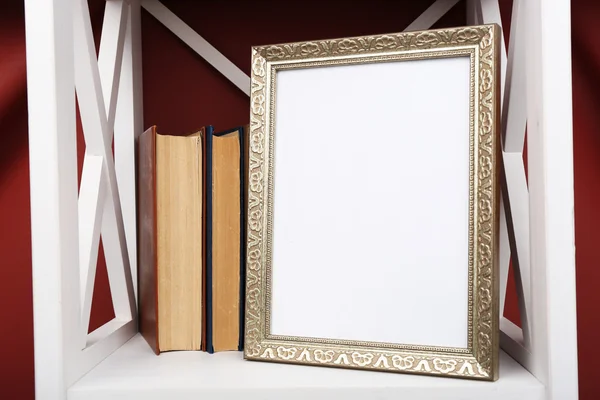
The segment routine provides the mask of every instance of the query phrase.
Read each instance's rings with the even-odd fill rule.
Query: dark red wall
[[[24,22],[22,0],[5,0],[0,7],[0,319],[0,398],[25,400],[34,398],[33,341],[27,123]],[[170,0],[163,2],[245,72],[250,74],[250,45],[400,31],[434,0],[416,1],[356,0],[351,7],[347,1],[207,1],[199,2]],[[595,250],[600,238],[597,227],[600,222],[600,214],[596,205],[600,189],[600,117],[596,112],[600,104],[600,43],[596,40],[600,34],[596,22],[600,16],[600,2],[573,1],[573,70],[576,228],[578,301],[580,399],[595,400],[600,392],[595,381],[596,363],[600,350],[595,344],[596,328],[600,328],[600,319],[596,310],[600,294],[595,288],[600,275]],[[249,99],[147,13],[143,12],[143,41],[144,127],[156,124],[160,132],[185,133],[210,123],[220,130],[249,122]],[[90,330],[113,317],[104,261],[100,253]],[[462,2],[435,26],[455,26],[464,24],[465,9]],[[514,286],[510,284],[506,315],[518,323]],[[101,27],[103,0],[93,0],[91,5],[93,25]],[[505,30],[508,31],[510,1],[501,0]],[[79,124],[79,168],[85,149]]]

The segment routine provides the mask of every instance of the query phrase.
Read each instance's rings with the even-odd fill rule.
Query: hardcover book
[[[244,137],[245,127],[237,128],[214,134],[211,128],[206,130],[206,160],[207,170],[205,175],[207,192],[206,199],[207,212],[206,217],[206,315],[206,351],[211,352],[241,350],[243,345],[243,316],[245,275],[244,271],[245,263],[245,181],[246,150]]]
[[[203,258],[204,168],[203,145],[204,129],[188,136],[177,136],[158,134],[154,126],[141,135],[138,142],[138,218],[139,284],[140,332],[156,353],[173,350],[200,350],[203,324],[203,292],[202,284]]]

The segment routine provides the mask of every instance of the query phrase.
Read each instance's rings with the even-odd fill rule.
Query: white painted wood
[[[131,269],[124,240],[124,235],[122,217],[116,207],[120,207],[119,199],[113,196],[112,201],[105,201],[105,205],[102,221],[102,236],[108,276],[115,315],[116,318],[126,322],[136,317],[136,307],[133,289],[133,284],[131,276]],[[114,223],[119,220],[121,223]]]
[[[141,4],[147,11],[170,30],[179,38],[220,72],[241,90],[248,95],[250,95],[250,77],[224,56],[215,48],[166,7],[159,0],[142,0]]]
[[[529,0],[524,2],[527,24],[526,45],[527,67],[528,171],[529,176],[532,292],[531,326],[532,330],[532,352],[535,358],[534,374],[547,386],[548,399],[577,399],[578,395],[574,235],[572,112],[570,10],[570,1],[558,0],[550,3],[539,0]]]
[[[521,322],[524,332],[525,343],[528,347],[530,339],[528,314],[531,308],[530,293],[531,281],[530,276],[529,231],[529,195],[521,152],[509,153],[503,151],[503,157],[506,186],[504,193],[506,216],[508,214],[507,225],[510,241],[513,271],[516,283]]]
[[[503,156],[506,184],[506,200],[507,213],[510,217],[508,223],[508,229],[511,239],[511,249],[514,273],[517,284],[518,298],[525,345],[529,347],[530,338],[528,314],[531,307],[530,280],[529,223],[529,196],[522,154],[524,142],[526,123],[526,94],[525,85],[526,81],[525,60],[523,33],[525,24],[521,1],[517,0],[513,2],[511,21],[511,38],[515,38],[509,42],[508,60],[506,74],[506,87],[502,110],[502,120]]]
[[[250,400],[277,400],[281,399],[300,400],[309,398],[314,400],[407,399],[465,400],[470,399],[503,400],[543,400],[544,389],[537,379],[504,353],[500,355],[500,379],[494,383],[413,375],[277,364],[264,362],[244,361],[241,352],[226,352],[210,355],[203,352],[178,352],[164,353],[157,357],[139,334],[127,343],[73,386],[69,391],[68,400],[162,400],[166,399],[189,400],[201,398],[231,400],[243,398]]]
[[[98,66],[104,100],[104,104],[108,106],[107,111],[107,125],[110,137],[112,138],[119,88],[120,76],[122,67],[123,49],[127,27],[129,7],[126,1],[111,0],[106,2],[102,29],[102,33],[98,58]]]
[[[81,302],[82,306],[80,331],[81,335],[80,348],[84,349],[86,345],[96,271],[100,237],[100,231],[105,198],[106,186],[103,177],[103,159],[99,156],[87,156],[84,160],[84,165],[80,187],[79,206],[79,226],[80,272]]]
[[[525,16],[523,10],[523,1],[514,1],[512,9],[510,38],[514,38],[517,40],[509,40],[508,56],[505,73],[506,77],[505,97],[503,98],[502,109],[502,123],[503,151],[511,153],[523,153],[527,114],[526,94],[525,45],[525,40],[522,38],[527,34]]]
[[[314,397],[418,396],[424,398],[493,398],[543,398],[543,386],[503,353],[499,382],[493,383],[290,366],[234,361],[237,352],[210,357],[200,353],[171,353],[156,358],[139,336],[109,356],[138,331],[135,316],[136,249],[135,230],[135,139],[143,130],[142,107],[140,1],[130,0],[131,7],[112,0],[107,4],[99,61],[95,56],[85,0],[25,1],[26,22],[34,311],[34,339],[37,400],[64,400],[68,386],[73,385],[68,397],[76,399],[194,397],[200,395],[238,398],[240,393],[258,398],[304,398],[307,392]],[[527,345],[527,334],[505,318],[501,319],[501,346],[547,386],[547,399],[577,399],[577,358],[574,266],[570,38],[570,13],[568,0],[545,3],[540,0],[515,0],[511,36],[520,38],[502,56],[504,108],[503,112],[504,142],[508,194],[506,208],[508,220],[500,243],[506,243],[510,229],[520,270],[521,306],[525,308],[532,345]],[[111,285],[119,310],[117,318],[88,335],[85,350],[80,350],[89,318],[86,286],[93,289],[97,229],[100,209],[102,237],[109,237],[107,260]],[[144,6],[183,40],[248,94],[249,78],[159,2],[148,0]],[[86,137],[87,155],[78,205],[77,188],[74,90],[74,68]],[[467,0],[468,23],[500,22],[498,4],[492,0]],[[406,30],[427,29],[457,2],[438,0]],[[528,123],[529,193],[524,184],[524,169],[517,159],[522,149],[525,113]],[[531,267],[528,275],[525,266],[529,234]],[[114,118],[115,160],[109,150]],[[500,256],[503,267],[510,253],[503,244]],[[73,2],[75,6],[75,39],[72,32]],[[98,160],[103,160],[101,174],[98,180]],[[106,209],[100,207],[103,196],[108,199]],[[526,218],[531,222],[526,233]]]
[[[533,370],[533,357],[530,351],[530,346],[526,346],[523,334],[523,330],[509,320],[501,316],[500,323],[500,344],[502,349],[528,370]]]
[[[119,190],[123,221],[131,271],[132,283],[136,300],[137,302],[137,263],[136,210],[135,147],[136,136],[143,132],[142,80],[141,47],[141,23],[140,6],[138,0],[129,0],[128,22],[125,33],[121,75],[120,77],[114,128],[114,143],[115,169]]]
[[[86,0],[76,0],[75,4],[74,27],[75,37],[74,41],[75,57],[75,79],[81,117],[86,143],[86,155],[97,155],[103,158],[108,187],[107,200],[104,205],[101,231],[111,292],[116,318],[126,321],[132,319],[135,314],[135,303],[128,252],[125,242],[125,237],[118,189],[112,153],[109,129],[104,101],[102,95],[101,82],[91,28],[91,24],[88,7]]]
[[[508,61],[506,55],[506,50],[502,38],[501,63],[501,76],[504,80],[501,86],[505,89],[502,94],[502,132],[504,176],[501,205],[504,208],[501,213],[506,219],[500,226],[500,272],[501,310],[504,310],[509,267],[511,256],[516,283],[524,344],[528,349],[530,341],[530,333],[528,317],[530,306],[529,227],[529,197],[522,156],[525,131],[526,115],[525,70],[522,33],[524,23],[519,0],[514,0],[511,21],[511,37]],[[482,0],[480,4],[474,4],[473,18],[483,18],[483,23],[496,23],[502,26],[497,0]]]
[[[437,0],[428,8],[403,31],[414,31],[428,29],[434,24],[454,6],[458,3],[459,0]]]
[[[500,200],[499,234],[499,255],[498,259],[499,265],[499,290],[500,300],[499,305],[500,315],[502,316],[504,311],[506,298],[506,291],[509,275],[509,268],[511,255],[508,231],[505,201],[506,196],[502,194]]]
[[[74,51],[63,61],[71,66],[65,69],[71,78],[69,90],[73,102],[75,85],[77,89],[86,143],[86,153],[80,191],[79,204],[72,208],[75,213],[75,237],[77,237],[77,214],[82,214],[80,238],[83,251],[80,268],[85,269],[81,277],[75,260],[75,273],[62,269],[62,279],[68,279],[70,283],[66,287],[77,292],[77,296],[71,299],[65,295],[61,298],[63,311],[72,321],[70,328],[62,332],[65,342],[63,352],[66,360],[61,380],[66,387],[70,385],[136,333],[136,322],[132,319],[135,309],[131,279],[127,279],[128,261],[122,250],[124,246],[119,232],[118,211],[113,205],[118,203],[118,192],[116,188],[110,143],[107,144],[108,129],[100,82],[100,76],[91,34],[91,26],[86,1],[76,1],[61,5],[74,11],[69,16],[69,32],[76,32],[69,47]],[[98,246],[98,226],[102,226],[110,283],[114,302],[122,304],[116,320],[106,325],[90,336],[92,340],[86,344],[84,340],[88,324],[95,269],[95,262]],[[71,168],[75,178],[72,192],[77,200],[76,153],[73,149]],[[121,277],[114,261],[120,257],[127,260],[127,269],[121,264]],[[78,255],[78,240],[69,240],[70,251]],[[74,132],[75,111],[74,107],[64,117],[71,120]],[[104,201],[104,209],[100,209],[106,188],[109,201]],[[56,225],[68,225],[69,221],[64,216]],[[75,137],[73,132],[70,145],[75,149]],[[117,59],[119,53],[117,40],[114,54]],[[117,80],[118,73],[113,65],[112,74]],[[104,340],[99,340],[98,332],[106,334]],[[57,104],[56,100],[44,105],[50,109],[47,104]],[[116,248],[120,254],[114,254]],[[80,308],[83,304],[83,316]]]
[[[137,325],[135,320],[131,320],[127,322],[118,319],[114,319],[109,322],[88,335],[88,339],[86,348],[76,353],[72,362],[73,370],[68,378],[67,384],[69,387],[74,384],[79,379],[94,368],[103,360],[119,348],[137,333]]]
[[[96,347],[100,347],[108,341],[103,340],[114,332],[121,329],[128,324],[132,325],[131,322],[133,321],[125,322],[124,322],[115,318],[110,321],[99,327],[89,334],[87,340],[87,346],[84,352]]]
[[[525,1],[523,11],[527,20],[526,51],[526,71],[527,75],[526,86],[527,95],[528,159],[529,192],[530,198],[530,256],[532,279],[531,292],[533,301],[530,321],[532,340],[531,352],[533,356],[533,360],[530,371],[543,383],[547,384],[549,379],[548,370],[548,338],[547,329],[548,297],[552,294],[547,291],[546,278],[546,213],[545,208],[547,191],[545,187],[544,154],[543,148],[544,144],[543,131],[541,127],[543,96],[541,73],[542,69],[541,58],[541,26],[540,5],[538,0]]]
[[[32,258],[35,375],[35,395],[38,400],[64,400],[67,387],[66,369],[73,361],[79,329],[79,297],[77,189],[77,173],[74,84],[73,77],[72,15],[71,0],[38,1],[26,0],[25,4],[27,75],[31,206]]]
[[[81,351],[83,332],[87,329],[91,296],[82,299],[82,283],[92,289],[97,250],[98,232],[94,228],[94,221],[98,221],[103,189],[101,139],[88,135],[88,155],[78,204],[75,122],[74,64],[73,21],[83,21],[74,17],[72,1],[55,1],[41,4],[32,0],[26,3],[30,148],[34,305],[35,331],[36,399],[63,399],[66,395],[66,388],[135,334],[136,322],[117,321],[106,325],[103,330],[111,329],[113,334]],[[79,240],[83,242],[82,266],[86,273],[80,279],[79,262]],[[79,211],[88,210],[82,214],[81,236],[78,241]],[[82,317],[82,303],[86,310]]]
[[[108,142],[112,141],[113,137],[115,117],[119,91],[124,45],[127,29],[129,6],[126,1],[106,1],[98,61],[98,66],[102,91],[105,105],[108,105],[107,116]],[[102,227],[107,235],[105,242],[119,237],[119,233],[114,231],[115,226],[111,221],[117,217],[114,202],[104,204]],[[121,312],[116,305],[115,310],[116,319],[122,321],[129,321],[133,316],[125,299],[121,299],[123,306]],[[114,246],[108,246],[105,252],[107,259],[118,259],[123,256],[117,249],[121,249],[122,243],[115,241]],[[130,268],[124,263],[122,267],[120,263],[115,265],[116,268],[108,268],[109,280],[112,274],[117,282],[122,282],[121,268]],[[128,288],[113,288],[111,279],[111,293],[124,293]],[[125,273],[126,279],[130,279]]]

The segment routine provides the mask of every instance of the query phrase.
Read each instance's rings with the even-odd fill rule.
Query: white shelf
[[[500,359],[500,377],[497,383],[413,375],[249,361],[244,360],[241,352],[230,352],[211,355],[201,352],[174,352],[155,355],[142,337],[138,334],[81,379],[69,389],[68,400],[156,400],[238,399],[285,400],[306,399],[316,400],[349,399],[431,399],[542,400],[544,395],[544,386],[524,368],[502,351]]]
[[[537,376],[545,386],[505,353],[501,354],[500,380],[493,383],[364,371],[332,369],[244,361],[241,354],[170,353],[156,357],[136,333],[135,306],[137,291],[135,164],[135,137],[143,132],[143,104],[141,2],[149,13],[246,93],[250,88],[249,77],[157,0],[119,0],[106,2],[99,51],[95,45],[87,0],[26,1],[27,69],[34,321],[35,380],[36,400],[95,399],[159,400],[196,399],[393,399],[578,399],[576,299],[574,229],[570,1],[514,0],[511,18],[509,48],[501,53],[503,102],[503,163],[507,186],[500,210],[501,233],[499,242],[501,305],[504,300],[510,259],[515,262],[523,330],[510,325],[503,327],[502,347]],[[88,336],[88,324],[100,235],[106,254],[112,300],[117,318]],[[499,0],[467,0],[467,24],[501,23]],[[436,0],[407,28],[412,31],[427,29],[459,1]],[[76,108],[78,104],[86,143],[86,165],[77,186]],[[527,130],[527,177],[522,161],[526,126]]]

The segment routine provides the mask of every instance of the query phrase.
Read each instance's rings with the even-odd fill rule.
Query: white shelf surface
[[[138,334],[82,378],[69,389],[68,400],[184,400],[211,399],[230,400],[243,398],[247,400],[293,400],[308,399],[313,400],[352,399],[430,399],[543,400],[544,387],[536,378],[505,353],[501,351],[500,364],[500,379],[495,382],[486,382],[449,378],[297,365],[243,360],[242,352],[228,352],[211,355],[203,352],[168,352],[156,357],[142,337]]]

